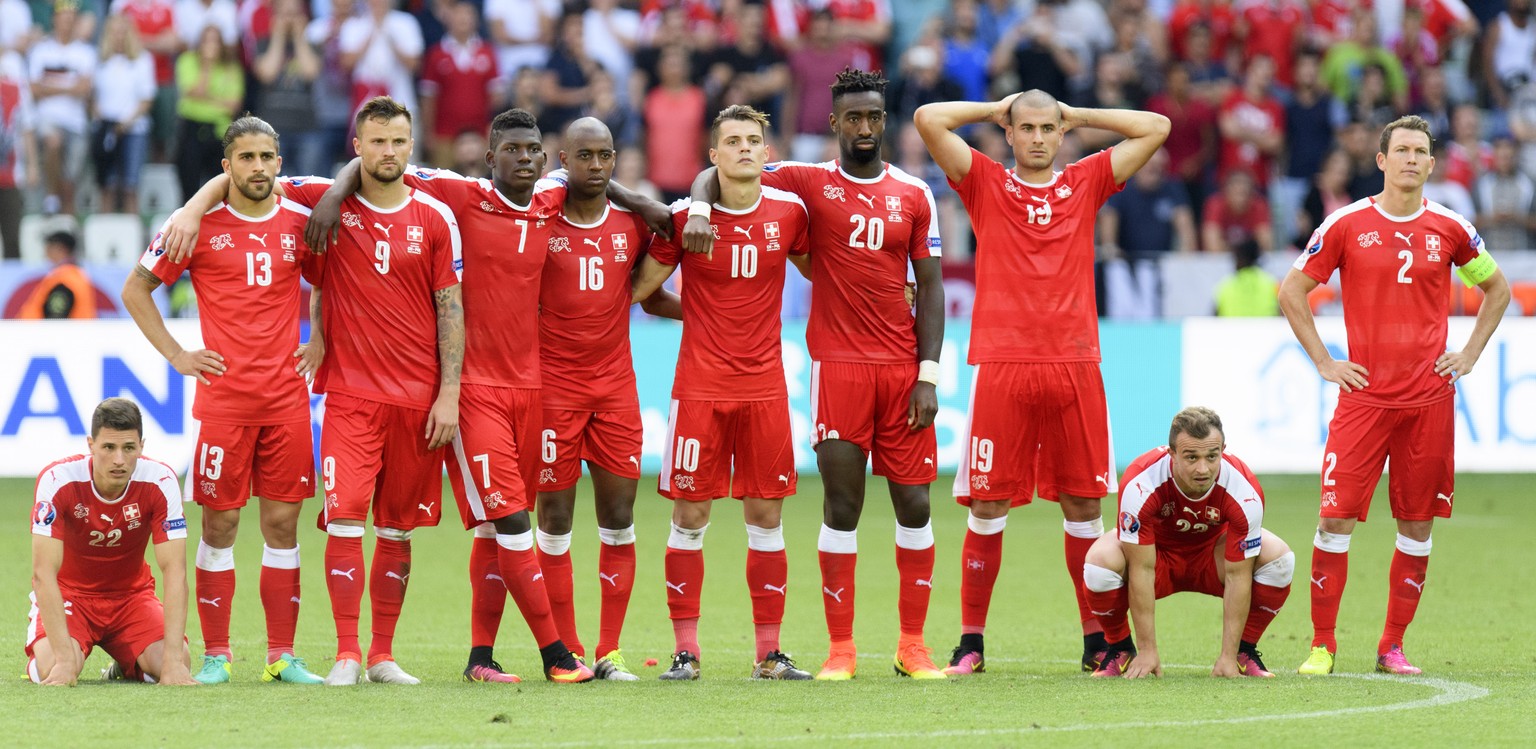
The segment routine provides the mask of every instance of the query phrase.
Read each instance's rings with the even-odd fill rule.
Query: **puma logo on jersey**
[[[583,238],[583,243],[592,246],[596,252],[601,252],[601,242],[600,238]]]
[[[1199,519],[1200,515],[1199,511],[1191,508],[1187,506],[1181,507],[1182,511],[1190,514],[1197,519]]]
[[[778,476],[778,480],[782,481],[786,486],[791,482],[788,476],[782,474]]]
[[[406,584],[410,573],[405,573],[404,575],[391,571],[387,571],[385,575],[388,578],[393,578],[399,580],[404,585]]]
[[[222,599],[222,597],[217,597],[212,599],[208,599],[199,597],[197,601],[200,604],[206,604],[217,608],[221,607],[219,603]]]
[[[1316,586],[1321,590],[1324,590],[1324,583],[1326,580],[1326,576],[1311,578],[1311,583]]]
[[[1428,581],[1416,582],[1410,578],[1404,578],[1403,582],[1413,587],[1421,593],[1424,585]]]
[[[928,458],[924,458],[924,464],[929,465],[934,465],[934,461],[932,457]]]
[[[633,464],[638,468],[641,466],[636,456],[629,456],[629,461]]]
[[[1104,484],[1107,488],[1110,484],[1109,479],[1109,475],[1106,471],[1106,473],[1102,475],[1095,476],[1095,480],[1099,483]]]
[[[113,521],[111,517],[105,514],[100,514],[99,516],[101,520],[108,523],[112,523]]]
[[[917,579],[913,582],[915,586],[932,588],[931,579]]]
[[[782,596],[786,595],[787,583],[783,586],[779,586],[777,587],[770,584],[764,584],[763,589],[768,591],[777,592]]]
[[[1280,613],[1279,609],[1275,609],[1264,606],[1259,606],[1259,609],[1266,612],[1272,614],[1270,615],[1276,616]]]
[[[542,572],[537,572],[530,578],[530,582],[536,582],[545,578]]]
[[[839,603],[842,603],[840,596],[842,592],[844,592],[845,588],[840,588],[835,592],[828,588],[824,587],[823,590],[824,594],[832,598]]]
[[[671,590],[675,590],[678,595],[685,595],[683,588],[686,584],[686,580],[685,582],[675,584],[669,581],[665,581],[666,587]]]
[[[1413,232],[1406,235],[1400,232],[1394,232],[1395,237],[1402,240],[1403,242],[1411,247]]]
[[[351,568],[345,571],[333,568],[329,571],[329,575],[334,576],[344,576],[350,581],[355,581],[353,575],[356,569],[357,568]]]
[[[387,227],[379,223],[375,222],[373,226],[380,231],[385,234],[387,239],[392,228],[392,225],[388,226]]]
[[[1444,501],[1451,506],[1454,493],[1448,494],[1437,493],[1436,498]]]
[[[436,503],[437,502],[429,502],[431,503],[418,504],[418,508],[422,510],[426,514],[430,516]]]
[[[600,572],[597,574],[601,580],[617,588],[617,581],[619,577],[618,573],[607,575]]]
[[[267,247],[266,242],[267,234],[258,235],[253,233],[249,233],[248,238],[259,243],[264,249]]]
[[[1090,613],[1095,616],[1108,617],[1113,615],[1115,610],[1111,609],[1106,611],[1102,611],[1090,610]]]
[[[751,226],[737,226],[733,226],[734,231],[744,235],[747,240],[751,240]]]
[[[872,211],[874,208],[874,202],[873,198],[867,195],[861,193],[855,196],[865,202]]]

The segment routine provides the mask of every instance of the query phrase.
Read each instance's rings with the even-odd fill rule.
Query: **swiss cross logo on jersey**
[[[296,236],[292,234],[280,234],[280,248],[286,251],[292,251],[296,249]]]
[[[1219,522],[1221,518],[1221,513],[1218,507],[1208,507],[1205,512],[1207,520],[1213,523]]]
[[[213,237],[210,241],[211,248],[215,251],[226,249],[233,247],[233,240],[231,235],[227,233]]]
[[[1428,234],[1425,238],[1425,245],[1428,255],[1427,259],[1431,262],[1440,262],[1441,236],[1433,234]]]
[[[779,223],[774,221],[764,223],[765,238],[771,240],[778,239],[780,236],[780,230]]]
[[[621,252],[627,250],[627,236],[622,233],[616,233],[611,235],[612,244],[615,250]]]
[[[898,212],[902,210],[901,205],[901,200],[900,196],[886,196],[885,200],[886,210],[890,212]]]
[[[408,225],[406,235],[407,242],[420,243],[424,241],[424,232],[422,226],[416,226]]]
[[[141,515],[140,509],[137,504],[129,504],[124,506],[123,511],[123,516],[125,520],[132,521],[136,521],[140,519]]]

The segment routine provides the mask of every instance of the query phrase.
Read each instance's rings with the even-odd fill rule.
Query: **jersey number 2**
[[[1413,262],[1413,254],[1411,250],[1405,249],[1399,252],[1398,257],[1403,260],[1403,264],[1399,270],[1397,276],[1397,282],[1401,284],[1410,284],[1414,281],[1406,275],[1407,274]]]

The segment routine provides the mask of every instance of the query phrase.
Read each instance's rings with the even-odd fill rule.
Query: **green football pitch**
[[[365,684],[349,690],[259,683],[264,634],[256,583],[261,544],[253,513],[239,542],[240,581],[234,617],[235,680],[228,686],[172,689],[96,681],[105,656],[93,654],[77,689],[44,689],[25,683],[22,649],[30,575],[24,519],[32,482],[0,480],[0,495],[12,509],[12,542],[0,546],[0,587],[9,677],[0,683],[0,746],[59,746],[574,747],[621,745],[1056,746],[1061,745],[1196,746],[1530,746],[1536,742],[1536,655],[1531,636],[1536,607],[1530,532],[1536,525],[1528,476],[1463,476],[1458,480],[1456,518],[1440,523],[1424,601],[1408,636],[1408,653],[1427,675],[1416,678],[1379,677],[1371,672],[1384,612],[1393,529],[1380,491],[1376,517],[1356,533],[1341,619],[1339,675],[1306,679],[1293,673],[1309,646],[1307,571],[1317,497],[1315,477],[1270,477],[1266,525],[1298,550],[1297,585],[1260,648],[1278,679],[1221,681],[1207,675],[1218,647],[1220,601],[1187,593],[1159,604],[1159,629],[1166,676],[1157,682],[1097,681],[1078,673],[1079,638],[1070,586],[1062,564],[1060,512],[1046,503],[1014,512],[987,633],[989,673],[948,682],[914,682],[896,677],[889,666],[897,635],[892,521],[882,483],[873,481],[861,534],[857,634],[861,655],[858,678],[846,683],[755,683],[748,680],[752,657],[750,606],[743,579],[745,534],[733,503],[720,501],[706,545],[708,569],[701,633],[704,678],[698,683],[659,683],[644,659],[667,660],[672,644],[661,577],[669,504],[643,488],[636,514],[640,569],[622,644],[642,682],[555,686],[538,679],[538,658],[529,634],[510,603],[496,654],[503,665],[528,679],[521,686],[461,683],[468,636],[467,537],[455,520],[417,534],[412,582],[394,651],[402,665],[425,682],[417,688]],[[821,484],[806,476],[784,512],[792,583],[782,644],[808,670],[816,671],[827,647],[815,550]],[[942,661],[958,637],[958,557],[966,515],[934,484],[938,564],[926,637]],[[307,523],[300,527],[305,560],[298,649],[316,672],[328,671],[335,644],[320,562],[324,538]],[[575,544],[579,622],[584,642],[595,642],[598,592],[595,523],[589,510],[579,514]],[[187,628],[196,653],[201,645],[194,612]],[[188,507],[190,528],[199,526],[199,510]]]

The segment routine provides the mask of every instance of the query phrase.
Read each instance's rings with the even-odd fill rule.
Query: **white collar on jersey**
[[[1396,216],[1388,213],[1383,209],[1378,201],[1373,196],[1369,198],[1370,204],[1378,214],[1390,221],[1397,223],[1406,223],[1414,220],[1421,216],[1427,209],[1427,199],[1421,199],[1418,209],[1413,213],[1407,216]]]
[[[859,184],[875,184],[880,182],[888,175],[890,166],[889,163],[882,161],[882,168],[880,174],[876,177],[867,179],[856,177],[850,174],[843,168],[840,159],[836,163],[838,172],[845,178],[852,182]]]
[[[272,209],[264,215],[256,217],[249,216],[242,213],[237,210],[226,201],[220,203],[221,207],[225,208],[229,214],[243,221],[251,223],[262,223],[270,220],[276,216],[281,209],[283,200],[282,196],[274,196],[274,200]]]
[[[594,229],[602,226],[607,220],[611,212],[612,203],[605,202],[603,213],[596,221],[590,224],[580,224],[572,221],[566,213],[562,210],[560,217],[562,221],[578,229]]]
[[[760,185],[759,195],[756,201],[752,205],[745,209],[735,210],[728,208],[717,202],[714,204],[713,209],[732,215],[745,215],[754,212],[762,203],[764,192]]]
[[[1050,187],[1056,183],[1062,173],[1058,171],[1053,172],[1051,180],[1045,183],[1034,183],[1027,181],[1020,177],[1016,171],[1017,166],[1008,170],[1009,176],[1018,183],[1031,188],[1041,189]]]

